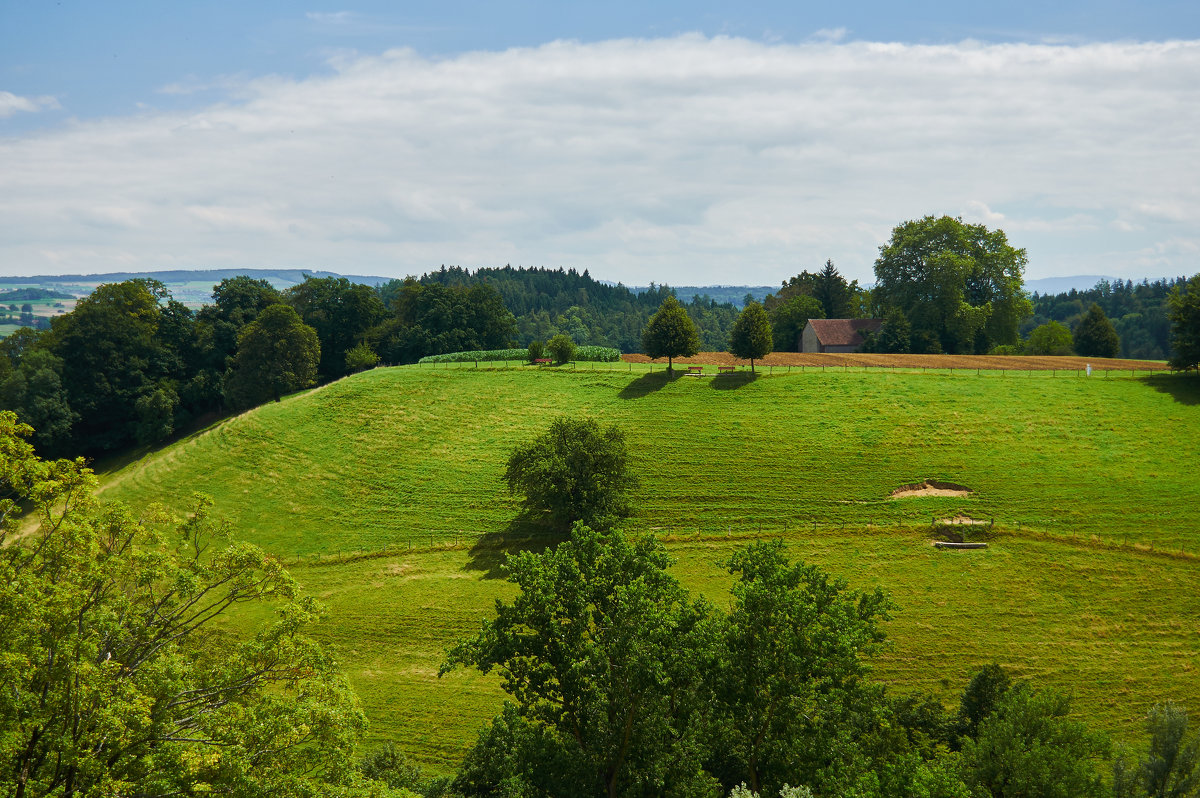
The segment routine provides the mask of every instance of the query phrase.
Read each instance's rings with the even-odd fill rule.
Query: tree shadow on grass
[[[1161,374],[1138,378],[1142,383],[1148,385],[1157,391],[1171,395],[1175,401],[1185,405],[1195,405],[1200,404],[1200,374],[1192,373],[1186,374]]]
[[[753,382],[758,379],[760,375],[756,372],[740,371],[742,372],[722,373],[717,375],[712,378],[711,387],[717,390],[735,390]]]
[[[679,370],[666,370],[659,372],[650,372],[626,385],[618,395],[623,399],[634,399],[641,398],[663,388],[667,385],[683,376],[684,372]]]
[[[467,570],[482,571],[486,579],[507,579],[507,572],[503,567],[508,556],[522,551],[542,552],[568,539],[570,535],[551,528],[540,514],[523,512],[511,520],[503,530],[484,534],[471,548],[468,553]]]

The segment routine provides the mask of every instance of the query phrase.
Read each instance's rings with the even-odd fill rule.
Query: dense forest
[[[1171,324],[1167,299],[1173,288],[1184,289],[1186,277],[1135,283],[1131,280],[1110,282],[1103,280],[1089,290],[1040,295],[1034,293],[1032,299],[1033,314],[1022,323],[1022,332],[1027,335],[1035,328],[1050,321],[1056,321],[1069,328],[1076,328],[1092,304],[1097,304],[1112,323],[1120,339],[1120,356],[1125,358],[1163,360],[1172,355],[1170,339]]]

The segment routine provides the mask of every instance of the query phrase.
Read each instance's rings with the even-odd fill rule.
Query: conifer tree
[[[1191,277],[1186,284],[1186,291],[1181,291],[1178,286],[1174,287],[1168,299],[1170,309],[1168,315],[1172,323],[1171,342],[1174,354],[1169,363],[1174,370],[1200,369],[1200,273]]]
[[[1079,355],[1087,357],[1097,357],[1112,358],[1118,356],[1120,349],[1119,337],[1112,324],[1098,304],[1093,303],[1085,316],[1079,323],[1074,332],[1075,349]]]

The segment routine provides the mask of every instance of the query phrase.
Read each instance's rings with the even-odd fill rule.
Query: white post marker
[[[1091,376],[1092,370],[1090,363],[1089,363],[1087,364],[1086,365],[1086,374],[1089,378]]]

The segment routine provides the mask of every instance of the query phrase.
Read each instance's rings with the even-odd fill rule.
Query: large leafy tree
[[[965,780],[978,794],[998,798],[1098,798],[1104,793],[1094,762],[1108,753],[1108,741],[1069,717],[1069,699],[1056,693],[1035,690],[1023,682],[1006,691],[994,711],[980,722],[976,739],[966,738],[963,743],[963,763]]]
[[[1190,278],[1182,290],[1177,285],[1173,288],[1168,298],[1169,310],[1168,315],[1171,322],[1171,345],[1174,353],[1170,360],[1171,368],[1177,370],[1200,369],[1200,273]]]
[[[511,491],[523,496],[526,510],[537,515],[545,514],[553,526],[564,531],[577,521],[603,528],[628,512],[628,492],[637,484],[629,466],[624,434],[617,426],[602,429],[595,419],[560,417],[552,422],[548,430],[527,444],[517,447],[510,455],[504,477]]]
[[[736,321],[730,333],[729,350],[734,356],[750,360],[752,373],[754,370],[754,360],[763,358],[772,351],[773,336],[770,321],[761,304],[752,301],[746,305]]]
[[[24,797],[106,795],[169,796],[211,794],[248,796],[333,794],[354,781],[352,751],[366,721],[331,656],[302,633],[319,614],[316,604],[302,598],[276,558],[231,539],[228,528],[211,517],[207,501],[199,501],[189,516],[177,520],[160,513],[138,521],[120,506],[99,506],[91,496],[96,480],[80,461],[41,461],[25,440],[31,431],[5,411],[0,419],[0,685],[0,794]],[[276,622],[247,637],[229,635],[220,621],[234,609],[259,602],[270,602],[279,609]],[[37,528],[14,539],[18,503],[31,507]]]
[[[888,618],[889,602],[879,590],[863,594],[848,590],[845,583],[813,566],[790,562],[781,541],[754,542],[734,555],[727,566],[736,579],[732,589],[733,603],[724,628],[715,687],[722,720],[716,727],[725,760],[735,763],[734,783],[743,778],[755,792],[765,788],[770,795],[788,781],[815,784],[854,724],[851,716],[874,703],[865,682],[869,670],[865,658],[878,651],[885,637],[879,624]]]
[[[702,773],[695,715],[706,705],[696,697],[702,686],[695,652],[707,648],[692,641],[705,633],[709,609],[702,603],[688,603],[686,593],[666,571],[669,561],[663,546],[651,537],[632,542],[616,531],[607,536],[577,524],[569,541],[541,554],[523,552],[508,559],[509,578],[520,590],[511,603],[497,602],[495,619],[485,622],[479,634],[452,649],[442,672],[460,664],[500,673],[502,686],[516,705],[501,716],[470,757],[457,786],[472,795],[642,796],[712,794],[712,780]],[[558,784],[566,770],[570,786]]]
[[[1098,304],[1093,303],[1087,313],[1075,328],[1073,335],[1075,349],[1078,354],[1085,357],[1115,358],[1120,352],[1120,343],[1118,335],[1113,326]]]
[[[773,338],[773,351],[800,352],[800,337],[809,320],[815,318],[826,318],[822,303],[810,295],[798,294],[782,302],[776,304],[768,312]]]
[[[1063,356],[1072,354],[1074,346],[1074,341],[1069,329],[1055,321],[1050,321],[1034,329],[1024,347],[1024,354],[1044,356]]]
[[[784,282],[778,293],[768,295],[764,300],[764,306],[770,314],[778,307],[797,297],[811,297],[821,306],[821,314],[809,318],[857,318],[862,292],[856,281],[847,281],[829,259],[823,268],[815,273],[804,271]]]
[[[645,353],[652,358],[668,357],[668,369],[673,369],[673,358],[695,355],[699,348],[699,341],[695,325],[685,310],[673,295],[668,295],[662,302],[658,310],[652,317],[642,333],[642,343]]]
[[[366,332],[385,317],[385,309],[377,292],[369,286],[351,283],[348,279],[335,277],[317,278],[306,276],[303,282],[284,291],[284,301],[294,308],[303,322],[315,330],[320,344],[320,359],[318,371],[322,379],[329,380],[343,376],[347,372],[346,355],[364,336]]]
[[[172,376],[177,363],[172,352],[164,346],[158,336],[162,312],[161,302],[167,300],[167,291],[155,280],[131,280],[126,282],[102,285],[78,303],[72,313],[54,318],[51,332],[44,343],[62,362],[62,384],[70,409],[80,417],[73,430],[77,449],[88,452],[116,449],[133,442],[139,421],[135,405],[140,397],[155,390],[160,380]]]
[[[1149,750],[1136,767],[1131,767],[1124,753],[1114,761],[1114,776],[1113,793],[1116,798],[1192,798],[1200,793],[1200,738],[1188,735],[1189,720],[1187,710],[1171,701],[1153,706],[1147,717],[1147,730],[1150,736]]]
[[[969,225],[956,218],[928,216],[896,226],[875,263],[876,286],[872,298],[878,307],[898,307],[910,321],[914,334],[927,333],[937,338],[945,352],[962,354],[985,353],[997,345],[1016,345],[1020,321],[1031,313],[1031,304],[1023,290],[1023,274],[1027,259],[1025,251],[1010,246],[1002,230],[991,231],[982,225]]]
[[[231,404],[239,408],[250,407],[272,398],[279,402],[283,394],[309,387],[316,383],[320,348],[316,332],[302,321],[294,309],[278,303],[262,311],[255,320],[244,328],[239,336],[238,350],[226,380],[226,395]]]

